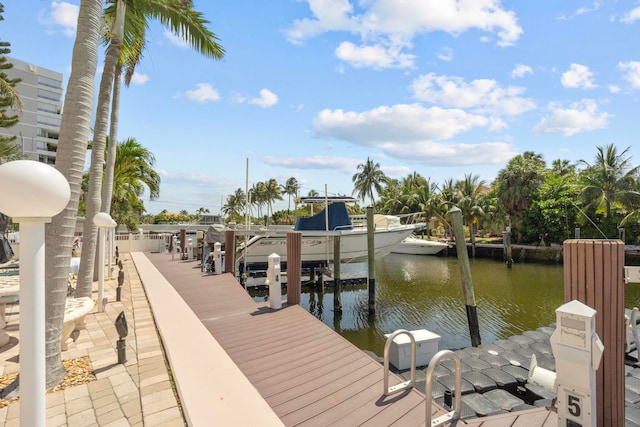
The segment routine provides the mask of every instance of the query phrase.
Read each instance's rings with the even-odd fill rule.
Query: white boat
[[[328,204],[324,198],[302,198],[303,203],[327,203],[326,208],[309,218],[299,218],[293,230],[302,231],[302,245],[301,256],[303,265],[324,264],[334,261],[334,235],[338,235],[340,240],[340,259],[341,263],[350,262],[366,261],[368,256],[367,231],[366,222],[361,221],[353,222],[347,213],[345,202],[355,200],[351,198],[340,197],[328,199]],[[382,257],[387,255],[404,239],[418,229],[424,227],[425,223],[409,224],[402,224],[399,217],[388,215],[374,215],[375,232],[374,239],[375,257]],[[286,235],[282,232],[270,234],[259,234],[252,237],[240,246],[237,258],[241,263],[266,265],[269,256],[274,253],[280,255],[280,262],[286,262]]]
[[[419,255],[437,255],[448,248],[448,244],[443,242],[418,238],[418,237],[412,234],[399,243],[392,251],[392,253]]]

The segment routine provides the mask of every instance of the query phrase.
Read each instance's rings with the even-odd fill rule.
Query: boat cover
[[[209,226],[209,227],[205,235],[205,239],[206,243],[212,247],[217,242],[224,244],[225,242],[225,224],[213,224]]]
[[[353,229],[353,226],[344,203],[331,203],[327,207],[311,217],[297,219],[294,229],[299,231],[306,230],[316,230],[320,231],[331,230],[349,230]],[[328,218],[329,228],[326,227],[326,222],[325,209],[328,209]]]

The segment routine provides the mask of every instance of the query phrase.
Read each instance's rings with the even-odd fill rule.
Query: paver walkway
[[[121,254],[125,279],[120,302],[115,302],[117,279],[105,280],[105,295],[109,301],[102,313],[97,312],[97,306],[86,318],[86,330],[81,332],[78,340],[62,353],[63,360],[89,356],[98,380],[46,395],[46,423],[48,427],[127,426],[186,426],[185,422],[172,388],[160,340],[147,299],[135,266],[128,254]],[[10,342],[0,349],[0,376],[19,371],[19,303],[7,306],[6,315],[7,325],[6,330],[11,336]],[[118,337],[114,324],[115,318],[124,310],[128,325],[126,364],[118,364],[116,345]],[[20,403],[16,402],[0,409],[0,424],[9,427],[20,425],[19,413]],[[97,299],[97,283],[94,283],[94,299]],[[117,278],[117,266],[112,276]]]

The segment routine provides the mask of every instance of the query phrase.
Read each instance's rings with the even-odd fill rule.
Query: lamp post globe
[[[61,212],[67,205],[72,194],[67,180],[58,170],[46,164],[30,160],[17,160],[0,165],[0,181],[3,185],[0,194],[0,211],[13,218],[50,218]]]

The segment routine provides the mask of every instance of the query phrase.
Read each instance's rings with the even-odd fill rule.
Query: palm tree
[[[598,147],[594,165],[590,164],[583,159],[578,162],[587,166],[581,175],[585,182],[581,190],[579,197],[586,206],[604,210],[606,218],[610,218],[612,206],[617,205],[624,206],[626,200],[631,198],[636,199],[638,188],[638,174],[640,170],[640,166],[631,166],[631,159],[628,155],[629,146],[619,154],[614,144],[603,147]]]
[[[371,206],[375,205],[374,190],[379,194],[383,191],[383,185],[387,183],[388,178],[380,168],[380,163],[375,163],[368,157],[366,163],[357,165],[357,169],[359,172],[353,175],[352,180],[354,184],[354,189],[352,195],[357,193],[357,197],[364,202],[365,198],[369,197],[371,201]]]
[[[115,81],[119,63],[127,61],[131,74],[140,58],[144,43],[144,35],[147,25],[147,20],[151,18],[158,20],[175,34],[181,37],[203,54],[216,58],[222,58],[224,50],[216,43],[217,37],[204,26],[208,21],[204,20],[201,14],[193,10],[191,1],[155,0],[109,0],[110,5],[105,12],[109,45],[107,51],[98,97],[91,164],[88,196],[86,198],[87,217],[91,218],[100,211],[110,212],[111,190],[107,187],[113,183],[110,175],[114,158],[108,158],[107,175],[106,179],[108,183],[103,198],[102,191],[104,151],[111,93]],[[90,291],[94,277],[94,267],[97,239],[97,226],[91,221],[85,221],[83,229],[84,245],[78,275],[79,296],[83,296]],[[130,56],[121,57],[121,48],[123,41],[129,41],[126,52],[136,52]],[[111,134],[112,141],[117,141],[116,124],[112,123]],[[114,100],[115,107],[119,105],[119,100]]]
[[[478,175],[465,174],[464,180],[456,182],[456,191],[458,195],[457,206],[461,209],[463,221],[469,230],[472,247],[472,256],[475,257],[475,235],[474,224],[477,224],[479,219],[484,213],[482,206],[482,200],[486,191],[484,186],[485,181],[480,179]]]
[[[125,224],[129,230],[137,229],[141,216],[145,211],[143,202],[141,198],[147,188],[150,200],[156,200],[159,196],[161,176],[153,169],[155,162],[154,155],[133,138],[129,138],[123,142],[117,144],[116,159],[114,167],[114,188],[112,206],[113,219],[119,224]]]
[[[243,190],[239,187],[233,194],[228,196],[226,202],[222,207],[222,213],[226,215],[229,220],[240,221],[244,215],[244,211],[246,203],[246,197]]]
[[[113,95],[111,113],[110,140],[117,141],[117,131],[120,88],[123,68],[125,74],[124,78],[125,86],[129,86],[136,67],[140,63],[146,44],[146,39],[145,35],[149,18],[158,19],[164,26],[169,27],[171,31],[183,37],[194,49],[208,57],[220,60],[224,55],[224,50],[218,43],[218,38],[204,26],[208,22],[202,18],[201,14],[193,10],[193,2],[189,0],[181,1],[152,0],[136,1],[109,0],[110,5],[105,11],[105,23],[103,43],[110,46],[112,40],[120,38],[122,42],[113,82]],[[115,154],[115,147],[109,147],[106,164],[104,188],[102,198],[102,211],[108,212],[112,188],[112,173]],[[124,13],[126,7],[128,11],[125,16],[124,28],[121,32],[116,25],[112,25],[120,13]],[[110,53],[115,55],[115,48]]]
[[[64,379],[65,371],[62,365],[60,340],[62,329],[73,240],[81,189],[83,170],[92,114],[94,87],[94,79],[97,66],[99,33],[102,11],[102,0],[81,0],[79,9],[78,22],[72,57],[72,66],[64,101],[56,160],[56,167],[68,180],[71,190],[70,202],[64,210],[52,219],[45,232],[45,273],[46,287],[45,291],[46,307],[45,311],[46,327],[46,387],[50,388],[60,383]]]
[[[300,188],[300,185],[295,177],[290,177],[283,186],[283,193],[288,196],[288,205],[287,212],[290,213],[290,208],[291,196],[296,196]]]
[[[503,205],[512,223],[511,225],[516,228],[520,225],[523,219],[525,212],[542,184],[546,165],[541,155],[530,151],[526,151],[522,155],[518,155],[511,159],[505,169],[501,170],[493,184],[496,189],[497,198],[499,203]]]
[[[281,188],[275,179],[272,178],[264,183],[265,191],[265,203],[267,204],[268,210],[267,214],[270,216],[273,215],[273,203],[277,200],[283,200],[281,193]]]

